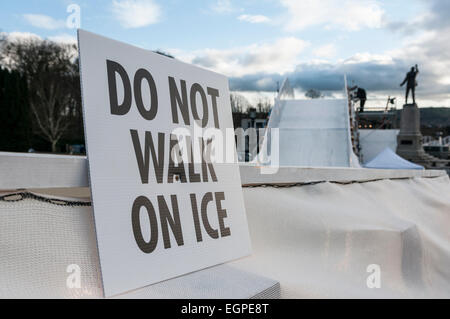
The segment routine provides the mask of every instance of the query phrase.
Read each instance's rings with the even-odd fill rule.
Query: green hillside
[[[421,126],[438,127],[450,127],[450,108],[441,107],[437,108],[420,108],[421,120]]]

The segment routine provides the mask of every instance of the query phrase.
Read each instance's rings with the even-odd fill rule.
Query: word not
[[[147,70],[142,68],[136,71],[132,83],[128,74],[124,67],[120,64],[113,61],[107,60],[107,71],[109,91],[111,114],[122,116],[128,114],[131,108],[133,101],[133,96],[138,111],[142,118],[149,121],[154,120],[158,112],[158,108],[159,104],[157,87],[154,79],[151,73]],[[194,82],[191,86],[188,100],[187,86],[185,80],[180,79],[181,95],[174,77],[169,77],[169,91],[171,104],[172,120],[173,124],[179,124],[179,112],[185,125],[190,125],[191,116],[203,128],[207,127],[209,120],[209,105],[207,95],[210,97],[214,123],[215,128],[220,128],[219,121],[217,99],[220,95],[218,89],[207,87],[206,90],[199,84]],[[149,89],[150,105],[144,105],[143,91],[142,86],[145,79]],[[123,101],[119,102],[116,73],[120,77],[124,90],[124,94]],[[200,97],[202,111],[200,116],[197,100],[198,95]]]

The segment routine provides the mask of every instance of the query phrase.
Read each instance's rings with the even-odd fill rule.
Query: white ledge
[[[21,189],[44,188],[64,188],[89,187],[87,158],[82,156],[65,156],[55,155],[20,153],[4,153],[0,152],[0,189],[5,190]]]
[[[0,190],[33,189],[70,188],[80,188],[89,187],[87,158],[82,156],[70,156],[22,153],[0,153]],[[365,181],[384,179],[412,178],[445,176],[447,172],[438,170],[382,170],[347,168],[316,168],[282,167],[274,174],[263,174],[260,167],[249,164],[240,164],[241,179],[243,185],[252,185],[276,183],[306,183],[326,181],[340,182]]]

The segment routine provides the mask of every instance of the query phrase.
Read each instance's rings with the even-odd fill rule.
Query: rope
[[[354,181],[319,181],[307,182],[285,183],[272,183],[250,184],[246,184],[241,186],[244,188],[266,188],[270,187],[275,188],[287,188],[307,186],[312,186],[327,183],[342,185],[362,184],[376,182],[386,180],[410,180],[415,178],[413,177],[400,177],[396,178],[384,178],[368,180]],[[424,176],[420,178],[429,178],[429,179],[442,177],[440,176]]]
[[[91,202],[68,201],[66,200],[54,199],[48,198],[27,192],[22,192],[18,193],[10,194],[0,196],[0,202],[14,203],[23,201],[27,199],[35,200],[41,202],[47,203],[52,205],[68,207],[89,207],[92,205]]]
[[[386,180],[411,180],[415,177],[400,177],[396,178],[384,178],[368,180],[354,181],[320,181],[306,182],[284,183],[272,183],[250,184],[245,184],[241,186],[244,188],[288,188],[308,186],[312,186],[327,183],[342,185],[362,184],[376,182]],[[53,205],[67,207],[92,207],[92,202],[72,201],[48,198],[27,192],[20,192],[17,193],[0,196],[0,202],[14,203],[23,201],[29,199],[50,204]],[[443,176],[423,176],[420,178],[426,178],[430,179],[442,177]]]

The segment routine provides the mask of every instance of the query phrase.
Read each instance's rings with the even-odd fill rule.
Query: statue
[[[405,104],[408,104],[408,101],[409,91],[411,91],[413,100],[413,104],[415,104],[415,89],[418,84],[417,85],[416,77],[419,72],[417,63],[414,68],[413,66],[410,71],[407,74],[404,80],[400,85],[402,87],[406,82],[407,86],[406,89],[406,93]]]

